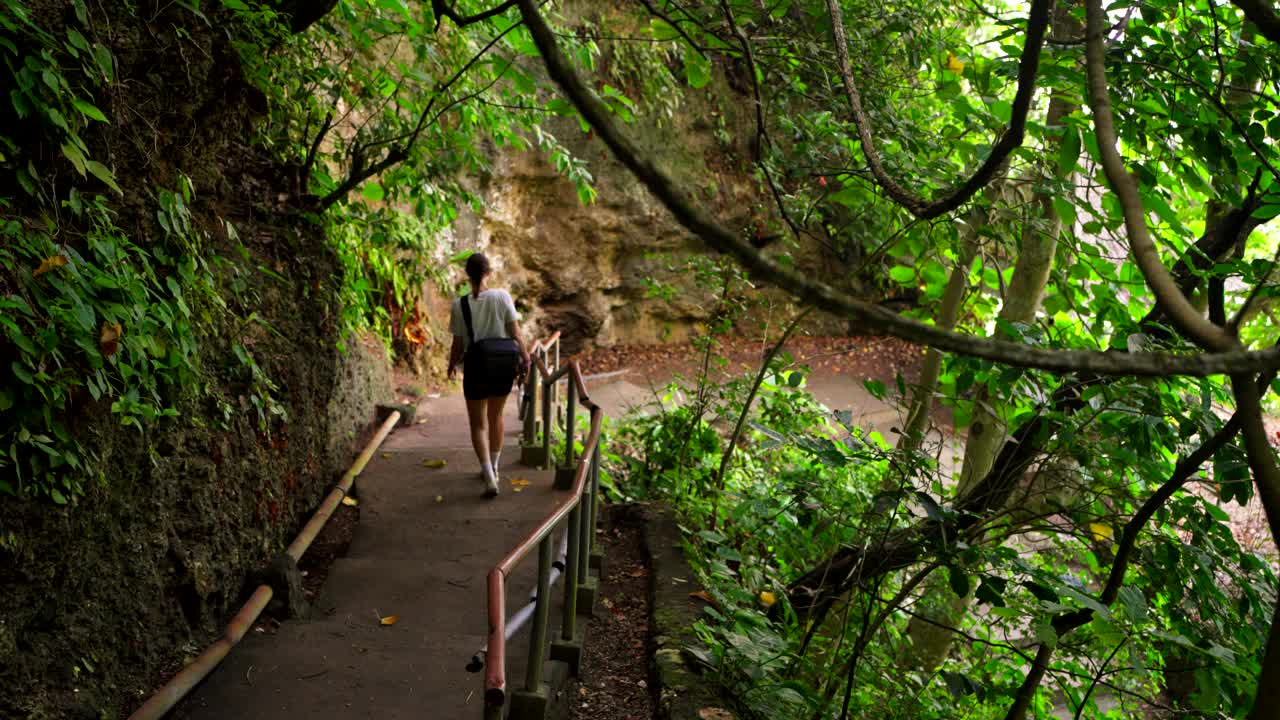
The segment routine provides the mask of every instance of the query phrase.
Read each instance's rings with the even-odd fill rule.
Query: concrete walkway
[[[309,619],[287,621],[272,635],[253,631],[172,716],[194,720],[289,720],[341,718],[476,720],[482,716],[483,675],[466,672],[465,666],[487,638],[485,575],[565,496],[552,489],[552,474],[520,467],[515,394],[507,407],[507,441],[501,464],[502,491],[498,498],[487,501],[468,434],[463,402],[457,395],[425,402],[418,412],[427,422],[394,431],[355,483],[362,513],[347,556],[335,561]],[[508,584],[507,608],[510,615],[528,601],[536,572],[536,556],[526,560]],[[529,635],[527,626],[509,642],[507,673],[509,691],[522,687]],[[423,461],[445,459],[443,469],[427,469]],[[379,617],[398,616],[394,625],[381,625]],[[529,481],[516,493],[511,481]],[[559,585],[551,595],[559,600]]]

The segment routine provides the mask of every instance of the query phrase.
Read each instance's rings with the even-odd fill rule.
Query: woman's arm
[[[526,346],[519,329],[517,322],[513,321],[507,323],[507,331],[509,336],[515,340],[522,356],[522,363],[517,375],[517,382],[522,385],[527,374],[531,362],[529,353]]]
[[[458,365],[462,362],[464,353],[464,344],[462,336],[454,335],[450,351],[447,376],[451,381],[455,377]]]

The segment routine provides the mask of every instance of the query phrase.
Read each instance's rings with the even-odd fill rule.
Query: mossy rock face
[[[95,128],[85,140],[111,162],[125,197],[115,205],[115,221],[139,247],[151,247],[157,235],[154,188],[174,188],[178,172],[190,177],[196,192],[190,207],[196,228],[208,236],[207,255],[226,261],[225,274],[247,253],[243,290],[225,298],[235,310],[200,339],[200,393],[173,387],[163,402],[180,413],[139,430],[120,426],[108,403],[85,402],[72,420],[76,435],[97,452],[96,477],[74,503],[64,508],[5,496],[0,503],[0,718],[123,718],[170,673],[215,638],[242,601],[246,578],[285,546],[350,460],[352,450],[374,416],[374,404],[392,400],[384,351],[349,337],[339,352],[337,262],[329,242],[315,226],[277,212],[281,174],[249,144],[259,97],[242,75],[227,28],[196,23],[181,2],[139,16],[127,2],[92,5],[115,60],[112,106],[133,110]],[[288,415],[260,421],[251,398],[252,375],[232,351],[233,341],[251,347],[256,363],[278,388],[274,396]],[[75,18],[72,0],[39,0],[40,18]],[[227,238],[223,219],[233,220],[242,246]],[[279,270],[280,281],[257,271],[258,266]],[[240,324],[251,313],[261,322]]]

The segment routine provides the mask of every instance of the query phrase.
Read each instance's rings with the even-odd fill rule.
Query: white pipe
[[[505,628],[505,639],[509,640],[533,614],[536,608],[536,587],[527,604],[509,618]],[[567,559],[568,534],[567,529],[560,545],[559,560],[554,560],[548,583],[549,593],[563,572]],[[470,672],[479,672],[484,666],[488,647],[487,643],[474,655],[466,668]]]

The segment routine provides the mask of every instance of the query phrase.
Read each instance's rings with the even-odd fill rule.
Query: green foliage
[[[81,178],[91,176],[119,194],[119,188],[111,171],[93,156],[84,136],[92,124],[109,122],[105,114],[94,104],[93,93],[114,78],[114,62],[110,50],[93,36],[84,0],[74,1],[76,23],[56,34],[38,24],[31,16],[31,10],[25,0],[5,0],[0,5],[0,53],[4,57],[6,85],[14,89],[7,95],[18,124],[0,133],[0,166],[13,173],[23,191],[48,203],[55,202],[36,163],[40,147],[56,149],[72,166]],[[26,143],[16,133],[23,130],[33,132],[39,136],[39,143]]]
[[[1079,456],[1096,496],[1075,501],[1069,493],[1039,501],[1059,504],[1049,521],[1031,521],[1044,539],[1031,546],[1014,536],[971,545],[954,538],[926,551],[955,595],[976,594],[980,615],[965,621],[960,630],[971,637],[934,676],[902,671],[898,654],[912,609],[889,602],[907,580],[890,577],[851,597],[848,611],[816,628],[788,610],[783,593],[789,582],[841,546],[862,544],[927,518],[937,520],[953,514],[928,458],[897,456],[879,435],[849,425],[849,416],[819,406],[804,389],[805,371],[781,356],[752,409],[749,436],[737,449],[722,490],[713,479],[724,449],[723,434],[741,410],[751,376],[715,382],[709,420],[698,417],[694,385],[670,387],[653,413],[626,419],[615,432],[613,466],[617,495],[665,499],[675,505],[687,534],[687,549],[714,604],[698,631],[706,646],[695,650],[750,718],[797,712],[813,717],[838,717],[848,663],[858,656],[849,717],[989,717],[1002,713],[1023,678],[1023,666],[1008,656],[1007,638],[1039,636],[1057,641],[1046,620],[1064,611],[1088,607],[1099,617],[1059,647],[1055,671],[1063,674],[1068,708],[1085,707],[1083,717],[1105,717],[1096,691],[1085,697],[1089,679],[1105,672],[1105,696],[1120,691],[1142,698],[1157,695],[1168,673],[1194,667],[1194,704],[1204,712],[1249,706],[1277,581],[1269,562],[1243,546],[1232,533],[1227,514],[1203,494],[1189,492],[1168,505],[1145,532],[1118,604],[1106,608],[1093,599],[1107,572],[1122,522],[1171,470],[1162,446],[1182,447],[1187,432],[1210,432],[1221,423],[1208,414],[1162,425],[1149,419],[1164,412],[1150,403],[1178,399],[1153,388],[1115,388],[1099,397],[1088,454]],[[1043,697],[1033,708],[1033,717],[1051,717],[1052,705]],[[1063,453],[1086,431],[1083,427],[1063,433]],[[1223,467],[1221,481],[1234,482],[1235,475]]]
[[[413,307],[424,286],[430,284],[449,292],[446,265],[440,257],[439,232],[446,223],[384,208],[368,208],[354,203],[344,212],[326,214],[326,234],[335,250],[342,272],[339,288],[344,335],[368,330],[389,344],[395,330],[391,312]]]
[[[84,480],[97,473],[92,450],[83,445],[69,425],[89,408],[103,405],[123,424],[141,430],[160,417],[175,415],[176,400],[202,387],[201,338],[228,311],[214,274],[205,258],[210,254],[203,232],[194,228],[189,206],[193,191],[190,181],[182,176],[178,191],[160,189],[156,195],[159,238],[146,249],[134,244],[115,223],[106,195],[82,196],[73,187],[63,209],[68,214],[58,226],[34,227],[9,219],[1,232],[6,241],[0,248],[0,269],[20,290],[0,300],[0,336],[18,352],[10,362],[12,380],[0,388],[0,402],[6,410],[0,432],[0,467],[9,467],[18,484],[0,483],[0,491],[49,498],[60,505],[84,493]],[[250,397],[264,415],[283,415],[282,407],[270,397],[275,389],[242,345],[236,344],[235,353],[252,376]]]
[[[238,412],[219,395],[200,358],[213,328],[255,322],[255,315],[239,323],[240,301],[233,307],[223,298],[248,293],[242,265],[217,256],[191,211],[196,190],[188,176],[178,174],[174,188],[130,187],[132,202],[152,209],[144,212],[145,241],[119,226],[111,192],[123,194],[114,174],[91,153],[95,125],[110,124],[110,118],[91,101],[94,93],[116,81],[112,54],[94,35],[87,6],[76,0],[74,21],[54,31],[35,22],[25,1],[7,0],[0,7],[0,46],[11,87],[8,109],[19,121],[0,132],[0,165],[13,173],[20,195],[0,198],[0,353],[6,372],[0,386],[0,493],[67,503],[84,494],[91,479],[106,479],[84,434],[93,416],[109,412],[117,422],[142,432],[163,417],[176,415],[179,402],[209,398],[222,408],[222,420],[229,424]],[[286,415],[276,388],[244,343],[236,338],[230,347],[243,372],[244,398],[257,411],[260,429],[269,433],[271,420]],[[235,240],[235,228],[225,223],[226,235]],[[62,162],[49,162],[51,149]]]

